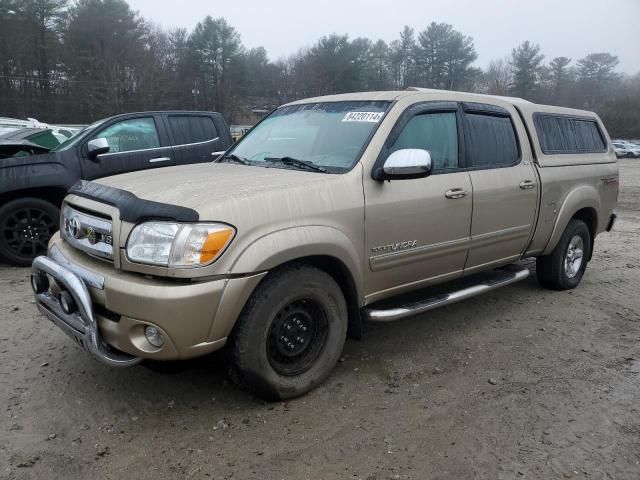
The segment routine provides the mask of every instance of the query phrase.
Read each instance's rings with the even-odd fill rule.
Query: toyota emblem
[[[77,217],[74,217],[68,221],[67,229],[70,235],[78,240],[81,236],[81,232],[80,223]]]

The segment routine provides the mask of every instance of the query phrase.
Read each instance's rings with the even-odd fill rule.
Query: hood
[[[208,272],[228,272],[247,249],[262,241],[271,246],[255,247],[271,249],[275,252],[284,247],[281,243],[285,238],[296,244],[290,248],[300,248],[304,245],[321,244],[329,238],[337,238],[355,252],[355,245],[363,240],[364,204],[361,166],[357,163],[352,171],[342,174],[330,174],[224,163],[207,163],[147,170],[101,179],[91,183],[125,190],[142,199],[185,207],[197,211],[199,222],[223,222],[236,228],[236,236],[221,262],[216,261]],[[120,245],[124,246],[127,241],[130,222],[121,231]],[[239,272],[249,272],[258,266],[251,264],[237,267]],[[298,230],[294,236],[289,235],[292,229]],[[323,231],[325,236],[317,237],[319,231]],[[335,247],[330,245],[328,251]]]
[[[190,208],[199,212],[201,221],[215,219],[221,209],[232,204],[254,204],[262,198],[273,200],[281,192],[286,192],[288,197],[293,192],[303,191],[313,185],[318,185],[336,179],[337,175],[278,168],[267,168],[255,166],[248,166],[226,163],[206,163],[139,171],[95,180],[95,182],[132,192],[138,198]]]

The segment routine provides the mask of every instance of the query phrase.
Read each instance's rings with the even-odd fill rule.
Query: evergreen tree
[[[530,98],[534,95],[539,84],[542,71],[542,63],[544,59],[544,55],[540,53],[540,46],[529,41],[525,41],[512,50],[510,62],[512,73],[512,84],[510,90],[513,95],[524,98]]]

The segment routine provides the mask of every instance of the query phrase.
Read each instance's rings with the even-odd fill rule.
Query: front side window
[[[467,148],[466,154],[470,161],[472,167],[495,167],[513,165],[519,161],[519,147],[515,131],[510,117],[465,112]]]
[[[286,157],[309,162],[328,171],[337,173],[346,171],[352,168],[389,106],[389,102],[373,101],[345,101],[302,104],[282,107],[275,111],[242,138],[229,154],[233,154],[249,164],[264,166],[283,166],[277,161]]]
[[[100,138],[104,138],[108,141],[109,147],[109,153],[114,153],[155,148],[159,148],[160,144],[154,120],[150,117],[145,118],[140,118],[124,120],[111,125],[95,135],[91,139]]]
[[[410,119],[390,149],[389,153],[402,149],[421,149],[428,150],[431,156],[434,170],[452,169],[459,168],[457,121],[455,112],[440,112],[438,113],[426,113],[417,115]]]

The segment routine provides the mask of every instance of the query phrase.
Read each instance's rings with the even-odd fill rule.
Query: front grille
[[[70,245],[91,255],[108,260],[113,260],[113,228],[111,220],[65,205],[63,211],[61,230],[62,236]]]

